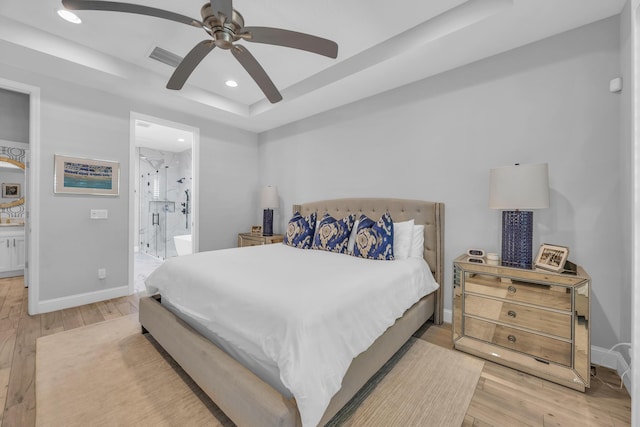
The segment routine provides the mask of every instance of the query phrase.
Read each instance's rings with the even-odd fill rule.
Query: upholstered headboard
[[[416,225],[425,224],[424,238],[424,257],[440,287],[436,294],[436,306],[435,323],[442,323],[444,272],[443,268],[444,260],[444,204],[436,202],[387,198],[349,198],[311,202],[293,206],[293,212],[299,211],[304,217],[315,211],[319,218],[327,212],[336,218],[342,218],[352,213],[364,214],[376,221],[384,212],[388,211],[394,221],[399,222],[414,219]]]

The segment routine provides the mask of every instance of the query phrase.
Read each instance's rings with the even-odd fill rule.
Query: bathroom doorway
[[[133,226],[129,228],[133,238],[132,249],[133,256],[132,265],[132,292],[140,292],[145,290],[144,281],[148,275],[169,258],[194,252],[197,242],[194,238],[196,226],[195,215],[196,191],[195,168],[198,134],[197,130],[178,124],[143,115],[132,114],[132,161],[133,209]]]

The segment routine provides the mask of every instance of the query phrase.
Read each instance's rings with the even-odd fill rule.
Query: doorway
[[[9,163],[21,164],[24,171],[21,177],[13,188],[14,192],[23,194],[22,198],[18,197],[15,202],[6,202],[4,216],[22,222],[23,235],[14,238],[9,245],[13,250],[15,244],[12,265],[9,269],[23,272],[24,283],[28,288],[28,313],[31,315],[39,313],[39,259],[37,250],[39,246],[39,219],[40,191],[39,187],[40,169],[40,88],[0,78],[0,89],[13,93],[19,97],[27,96],[27,104],[24,110],[16,109],[16,102],[9,102],[9,109],[3,111],[4,118],[10,120],[3,122],[3,131],[9,130],[9,136],[3,134],[3,157],[10,159]],[[13,116],[17,111],[20,116]]]
[[[131,252],[132,252],[130,289],[131,293],[145,291],[144,279],[168,258],[184,255],[197,251],[196,195],[196,163],[198,147],[198,130],[184,125],[148,116],[132,113],[131,164],[132,174],[132,214],[130,230]]]

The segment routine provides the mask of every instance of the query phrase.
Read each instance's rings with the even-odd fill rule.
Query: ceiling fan
[[[67,10],[90,10],[122,12],[152,16],[177,22],[204,29],[211,38],[200,42],[188,53],[176,68],[167,85],[167,89],[180,90],[200,62],[216,47],[230,51],[261,89],[271,103],[276,103],[282,100],[281,95],[266,72],[245,46],[235,43],[240,40],[288,47],[303,50],[333,58],[337,57],[338,45],[333,41],[308,34],[270,27],[245,27],[242,15],[232,8],[232,0],[211,0],[203,5],[201,9],[202,21],[161,9],[140,5],[118,2],[95,0],[61,0]]]

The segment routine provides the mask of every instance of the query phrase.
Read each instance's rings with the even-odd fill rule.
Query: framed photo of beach
[[[119,196],[119,185],[120,167],[119,162],[113,161],[91,159],[54,154],[54,193],[90,195],[96,195]]]

